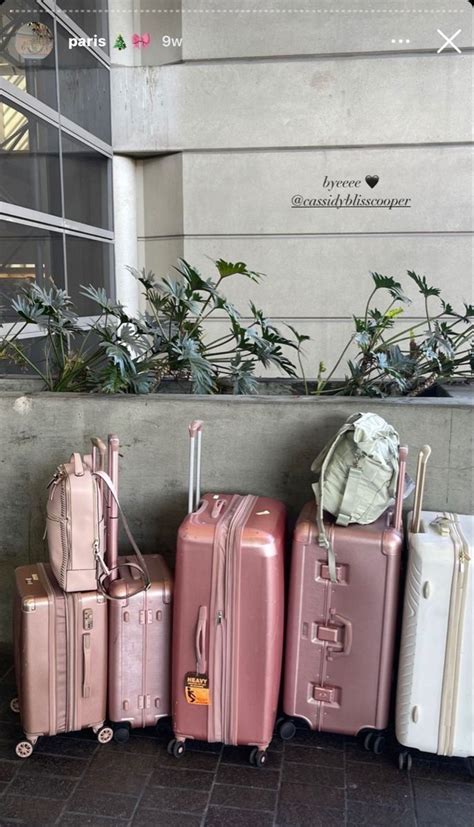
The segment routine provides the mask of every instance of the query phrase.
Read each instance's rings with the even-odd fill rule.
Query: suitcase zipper
[[[453,580],[452,584],[449,617],[446,645],[445,666],[443,680],[440,713],[438,747],[438,754],[447,755],[452,755],[454,748],[454,742],[459,682],[459,675],[463,634],[463,626],[466,603],[470,556],[468,552],[468,544],[455,514],[445,514],[444,516],[449,525],[450,533],[454,548]]]
[[[212,579],[210,613],[210,617],[214,619],[210,626],[209,647],[209,683],[211,690],[211,704],[208,710],[208,741],[213,742],[223,740],[222,720],[223,716],[222,708],[223,704],[223,686],[225,679],[225,661],[226,651],[225,628],[225,596],[223,592],[225,584],[226,545],[231,519],[240,498],[237,496],[230,501],[228,508],[221,517],[217,515],[214,540]]]
[[[236,643],[238,638],[240,591],[239,569],[240,567],[241,539],[246,522],[258,498],[251,495],[242,498],[232,515],[226,540],[225,561],[225,625],[223,637],[225,649],[223,662],[224,670],[223,700],[222,715],[222,730],[224,734],[224,744],[238,744],[238,727],[237,702],[238,698],[236,672]]]
[[[67,475],[63,466],[59,466],[58,470],[49,485],[52,486],[51,498],[52,497],[55,485],[59,485],[60,513],[59,521],[60,527],[60,537],[62,553],[61,566],[59,574],[59,584],[63,589],[65,588],[66,576],[69,563],[68,531],[67,529],[68,519],[67,496],[66,487]]]

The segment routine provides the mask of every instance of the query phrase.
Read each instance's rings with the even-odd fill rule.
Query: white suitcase
[[[474,754],[474,686],[473,673],[474,619],[472,562],[474,534],[474,517],[443,512],[416,512],[409,517],[410,532],[408,536],[409,549],[396,706],[396,735],[401,744],[434,754],[472,758]],[[421,509],[422,487],[417,479],[418,496],[414,507]]]

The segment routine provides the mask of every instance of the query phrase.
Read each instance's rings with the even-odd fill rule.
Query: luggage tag
[[[188,703],[194,705],[210,705],[210,700],[209,680],[208,675],[190,672],[185,675],[185,698]]]

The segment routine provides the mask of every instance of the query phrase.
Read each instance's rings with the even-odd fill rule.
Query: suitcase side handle
[[[198,616],[198,620],[196,628],[195,644],[196,652],[196,670],[199,675],[206,675],[207,663],[205,655],[207,620],[207,606],[200,606]]]
[[[200,489],[201,485],[201,442],[203,422],[199,420],[194,420],[188,427],[190,439],[189,460],[188,502],[188,514],[190,514],[198,507],[201,497]]]
[[[401,532],[402,528],[402,509],[404,496],[405,482],[406,466],[408,454],[408,446],[400,446],[399,451],[399,464],[397,486],[393,526],[396,531]]]
[[[83,670],[82,693],[82,698],[89,698],[91,693],[91,638],[90,633],[82,634],[83,654]]]
[[[343,616],[334,612],[332,615],[332,621],[336,621],[341,624],[344,630],[343,648],[340,650],[329,649],[331,655],[328,655],[328,659],[332,660],[337,657],[345,656],[349,655],[352,649],[353,635],[353,631],[352,622]]]
[[[414,503],[412,519],[410,530],[413,533],[419,533],[420,527],[422,503],[424,491],[426,472],[426,468],[429,457],[431,453],[431,447],[428,445],[423,445],[418,456]]]

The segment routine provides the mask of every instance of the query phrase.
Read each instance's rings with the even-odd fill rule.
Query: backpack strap
[[[345,526],[349,525],[353,513],[357,502],[357,497],[359,485],[362,477],[362,470],[358,467],[351,467],[349,470],[342,499],[336,521],[337,525]]]
[[[145,591],[150,587],[151,581],[145,560],[138,547],[130,530],[128,522],[122,509],[119,501],[117,492],[113,483],[109,475],[103,471],[96,471],[93,476],[100,478],[103,481],[110,492],[117,506],[123,525],[127,537],[140,564],[129,564],[134,566],[142,572],[144,587],[138,591],[134,592],[135,595],[141,591]],[[105,577],[109,575],[111,571],[104,567],[104,571],[100,581],[100,585]],[[101,588],[106,597],[114,598],[107,594],[103,588]]]
[[[317,512],[316,517],[319,536],[318,541],[319,545],[327,550],[329,574],[331,582],[337,582],[336,563],[334,550],[327,536],[324,525],[323,513],[324,509],[324,498],[323,494],[325,475],[327,467],[341,438],[347,433],[354,430],[352,422],[346,422],[339,430],[331,443],[320,453],[311,466],[311,470],[315,471],[320,470],[319,481],[312,486],[316,494]]]

